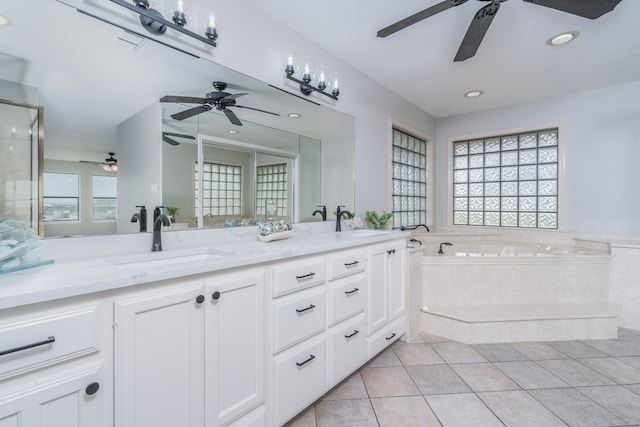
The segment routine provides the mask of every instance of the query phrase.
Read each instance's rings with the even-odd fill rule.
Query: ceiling
[[[472,0],[424,20],[385,38],[376,38],[376,31],[442,1],[438,0],[404,0],[400,1],[342,0],[246,0],[291,29],[318,43],[333,54],[427,112],[437,118],[473,112],[636,80],[640,79],[640,0],[624,0],[611,12],[594,21],[520,0],[503,1],[476,55],[463,62],[452,62],[458,47],[475,13],[488,2]],[[579,31],[579,37],[567,45],[551,47],[545,43],[551,37],[564,31]],[[482,96],[472,99],[464,98],[463,93],[476,89],[484,91]],[[348,92],[349,82],[342,80],[343,93]]]

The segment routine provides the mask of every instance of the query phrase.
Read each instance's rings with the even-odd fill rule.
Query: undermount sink
[[[191,250],[168,252],[154,252],[145,254],[117,257],[109,260],[112,264],[120,266],[128,266],[144,268],[151,267],[165,267],[183,263],[200,262],[217,259],[230,255],[233,253],[219,250],[204,248],[206,249]]]
[[[349,232],[351,235],[359,237],[366,237],[384,235],[390,233],[390,231],[388,230],[363,229],[358,229],[360,230],[353,230]]]

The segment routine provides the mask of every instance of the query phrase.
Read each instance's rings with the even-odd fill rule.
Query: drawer
[[[376,333],[368,338],[367,343],[367,358],[371,359],[385,348],[394,342],[406,332],[405,316],[400,317],[393,322],[386,326]]]
[[[329,326],[332,326],[358,313],[364,311],[365,306],[366,282],[366,276],[362,273],[355,276],[342,279],[332,283],[328,288],[329,296]]]
[[[324,334],[313,338],[289,350],[274,358],[274,425],[281,425],[319,397],[327,390],[326,377],[327,362],[326,357],[326,339]]]
[[[273,267],[273,296],[277,297],[302,289],[314,286],[326,282],[326,262],[324,257],[315,257],[297,261],[279,264]]]
[[[280,299],[274,302],[274,354],[284,349],[316,334],[324,330],[326,321],[326,292],[324,287],[317,287],[317,288],[305,291],[286,297]]]
[[[356,250],[341,252],[331,255],[328,258],[329,280],[334,280],[338,278],[362,272],[365,270],[365,252],[362,250]]]
[[[97,332],[98,312],[98,306],[91,306],[77,309],[39,315],[34,313],[34,317],[14,323],[6,323],[0,324],[0,380],[60,362],[98,351],[98,336]]]
[[[329,358],[329,388],[333,387],[366,362],[366,339],[364,314],[360,314],[354,318],[348,320],[333,328],[329,332],[328,342]]]

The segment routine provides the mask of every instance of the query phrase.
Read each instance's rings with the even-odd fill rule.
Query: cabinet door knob
[[[86,387],[85,392],[88,395],[94,395],[98,391],[100,386],[98,382],[92,382]]]
[[[395,254],[396,250],[394,249],[390,249],[392,250],[388,250],[387,252],[389,255],[394,254]]]
[[[218,291],[216,291],[212,293],[212,299],[216,301],[221,297],[221,293]]]
[[[199,304],[203,303],[205,299],[204,295],[198,295],[196,298],[196,302]]]

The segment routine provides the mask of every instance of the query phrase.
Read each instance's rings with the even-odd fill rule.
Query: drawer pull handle
[[[296,362],[296,365],[299,367],[301,367],[315,359],[315,357],[312,353],[309,357],[309,358],[302,362]]]
[[[355,266],[359,264],[359,261],[355,260],[357,261],[355,261],[348,263],[344,263],[344,266],[348,268],[354,266]]]
[[[302,313],[306,312],[315,308],[315,305],[311,304],[307,307],[303,309],[296,309],[296,311],[298,314],[302,314]]]
[[[344,291],[344,292],[347,296],[352,295],[358,292],[359,290],[359,288],[354,288],[353,290],[349,291]]]
[[[355,331],[351,334],[343,336],[346,338],[344,339],[348,339],[351,338],[355,336],[360,332],[357,330],[353,330]]]
[[[54,336],[50,336],[45,340],[21,346],[6,350],[0,351],[0,356],[1,356],[21,351],[40,346],[46,345],[55,342],[55,338]]]
[[[92,382],[86,387],[85,392],[88,395],[94,395],[98,391],[100,386],[98,382]]]
[[[386,340],[390,340],[394,338],[396,335],[396,333],[392,333],[392,335],[388,337],[385,337]]]
[[[311,278],[314,276],[315,276],[315,272],[312,272],[307,274],[298,276],[297,274],[296,278],[297,280],[301,280]]]
[[[387,252],[389,255],[394,254],[395,254],[396,250],[394,249],[390,249],[392,250],[388,250]]]

